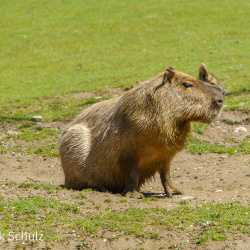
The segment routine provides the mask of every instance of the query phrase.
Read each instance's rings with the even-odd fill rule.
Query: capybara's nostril
[[[223,100],[222,99],[218,99],[217,102],[217,103],[220,107],[223,103]]]

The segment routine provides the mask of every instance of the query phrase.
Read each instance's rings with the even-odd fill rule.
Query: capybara
[[[169,198],[174,194],[184,194],[181,190],[174,186],[170,177],[170,164],[176,153],[182,149],[191,130],[191,122],[198,122],[209,123],[220,114],[224,101],[224,90],[219,81],[210,74],[205,64],[201,63],[199,74],[199,80],[170,67],[152,79],[141,83],[129,91],[125,92],[121,97],[100,102],[88,108],[75,118],[62,135],[59,146],[61,161],[65,176],[65,188],[76,189],[90,188],[102,191],[108,191],[138,198],[143,198],[140,188],[145,182],[153,177],[158,171],[166,194]]]

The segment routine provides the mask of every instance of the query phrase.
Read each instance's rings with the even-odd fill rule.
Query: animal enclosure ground
[[[249,120],[249,111],[224,111],[219,120],[208,126],[196,126],[186,149],[177,155],[172,164],[171,173],[174,183],[184,191],[186,195],[179,195],[169,198],[165,197],[159,176],[142,187],[142,191],[147,198],[141,200],[137,200],[110,193],[103,193],[89,190],[77,191],[63,189],[64,177],[57,153],[57,139],[69,121],[63,121],[32,123],[4,123],[0,125],[1,155],[0,161],[1,205],[1,232],[5,237],[0,242],[0,248],[9,249],[15,248],[37,249],[42,247],[46,249],[83,249],[87,248],[96,249],[234,249],[248,249],[250,245],[249,237],[250,173],[249,138],[250,125]],[[34,231],[43,235],[43,240],[31,240],[18,236],[16,241],[8,235],[13,230],[13,235],[24,232],[34,235]],[[226,151],[218,153],[220,148]],[[209,215],[202,212],[211,211]],[[214,147],[215,153],[211,152]]]

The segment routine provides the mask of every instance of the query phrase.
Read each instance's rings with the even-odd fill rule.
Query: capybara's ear
[[[203,61],[200,66],[199,73],[199,79],[203,81],[208,81],[210,74],[207,67]]]
[[[164,83],[169,82],[170,84],[171,80],[175,74],[175,69],[174,67],[170,67],[168,68],[167,68],[164,74],[164,75],[163,79]]]

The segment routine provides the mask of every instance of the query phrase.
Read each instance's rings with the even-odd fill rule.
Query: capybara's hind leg
[[[61,157],[61,161],[65,176],[65,187],[71,189],[75,189],[79,190],[90,185],[92,180],[89,178],[86,163],[86,159],[89,153],[90,149],[90,132],[88,128],[83,124],[75,125],[66,130],[61,138],[60,142],[60,146],[59,148]]]

